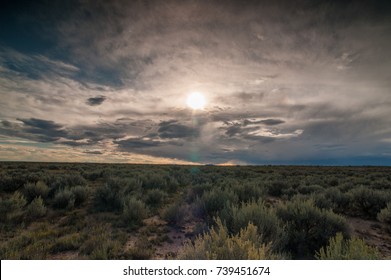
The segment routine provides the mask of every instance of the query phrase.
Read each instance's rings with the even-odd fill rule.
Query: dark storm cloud
[[[159,125],[149,120],[120,119],[111,123],[103,123],[96,125],[81,125],[66,127],[53,121],[33,118],[28,119],[19,119],[20,123],[13,123],[6,120],[1,121],[0,133],[9,136],[13,136],[35,141],[44,142],[50,142],[57,143],[74,147],[87,146],[95,145],[102,141],[114,141],[132,135],[139,135],[140,138],[153,128],[158,129]],[[173,133],[175,133],[175,129],[168,129],[168,132],[162,132],[163,135]],[[176,133],[180,134],[180,128]],[[158,137],[157,132],[155,137]]]
[[[270,126],[272,126],[284,123],[285,121],[278,119],[266,119],[254,121],[246,119],[246,120],[243,121],[243,124],[244,126],[256,124],[262,124]]]
[[[97,106],[102,104],[106,99],[106,97],[104,96],[95,96],[97,97],[92,97],[87,99],[86,103],[91,106]]]
[[[274,126],[285,123],[285,121],[278,119],[267,119],[255,120],[243,119],[245,120],[240,120],[224,121],[225,126],[219,128],[225,130],[225,134],[230,137],[236,136],[239,135],[247,135],[252,132],[257,131],[261,128],[260,124],[262,124],[266,126]],[[248,136],[252,139],[256,139],[256,136]]]
[[[165,121],[160,123],[159,126],[158,133],[161,138],[180,138],[195,137],[199,135],[199,133],[198,129],[194,127],[190,127],[179,123],[177,121],[173,120],[174,121]]]
[[[63,126],[52,121],[45,120],[33,118],[28,119],[19,119],[23,124],[22,129],[21,127],[21,132],[32,135],[38,140],[44,142],[52,142],[57,140],[68,135],[67,131],[63,129]]]
[[[271,142],[276,140],[276,138],[261,135],[251,134],[260,130],[260,126],[247,127],[243,127],[246,125],[240,124],[234,124],[232,125],[231,125],[227,128],[221,128],[226,130],[225,135],[231,138],[234,137],[238,139],[256,141],[262,143],[266,143]]]
[[[15,137],[22,138],[34,141],[43,142],[54,142],[68,135],[62,126],[52,121],[45,120],[39,119],[32,118],[28,119],[18,119],[23,123],[13,123],[6,121],[2,121],[2,127],[0,127],[0,134],[10,137]]]
[[[150,139],[136,138],[130,138],[130,139],[114,141],[114,143],[118,145],[120,149],[120,150],[133,151],[139,149],[149,148],[154,147],[161,146],[163,142],[155,141]]]

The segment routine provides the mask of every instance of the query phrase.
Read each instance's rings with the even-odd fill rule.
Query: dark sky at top
[[[142,163],[289,164],[368,165],[391,165],[391,1],[175,1],[87,1],[1,1],[0,9],[0,160],[137,162]],[[186,105],[187,96],[193,92],[200,92],[207,101],[203,110],[194,110]]]

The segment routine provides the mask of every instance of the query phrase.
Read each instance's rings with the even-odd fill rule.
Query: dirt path
[[[345,217],[351,226],[353,231],[353,235],[363,239],[368,245],[376,247],[380,252],[384,258],[391,258],[391,236],[384,228],[380,222],[371,220],[364,220],[359,218],[349,217]]]

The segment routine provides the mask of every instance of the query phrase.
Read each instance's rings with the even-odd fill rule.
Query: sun
[[[187,105],[194,110],[200,110],[204,109],[206,102],[205,98],[202,93],[198,92],[193,92],[191,93],[190,93],[187,99]]]

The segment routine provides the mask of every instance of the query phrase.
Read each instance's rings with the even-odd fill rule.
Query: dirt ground
[[[382,225],[381,223],[377,221],[360,219],[361,218],[346,217],[353,230],[353,235],[363,239],[367,244],[373,246],[377,248],[384,258],[391,259],[391,236]]]

